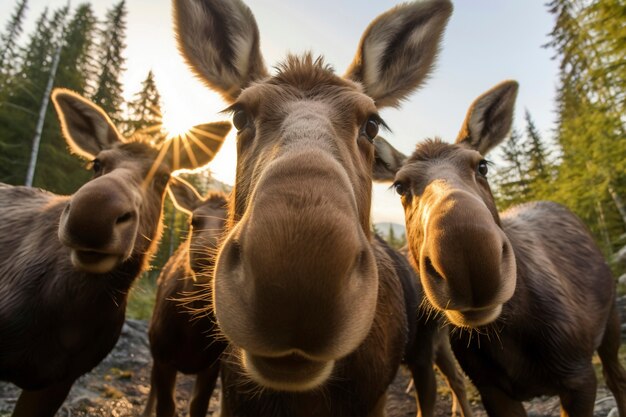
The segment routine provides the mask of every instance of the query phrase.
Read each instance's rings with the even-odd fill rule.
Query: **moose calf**
[[[227,196],[222,192],[214,191],[202,198],[193,187],[182,179],[173,176],[169,185],[169,193],[178,208],[191,216],[189,236],[167,263],[159,276],[156,301],[149,329],[149,336],[153,362],[150,393],[144,416],[151,416],[156,401],[157,417],[175,416],[174,388],[177,372],[197,375],[189,409],[189,417],[204,417],[219,373],[219,358],[227,344],[218,336],[213,311],[204,309],[205,305],[202,298],[198,299],[198,295],[210,291],[215,258],[220,238],[224,231],[227,214]],[[204,314],[198,314],[199,310],[204,310]]]

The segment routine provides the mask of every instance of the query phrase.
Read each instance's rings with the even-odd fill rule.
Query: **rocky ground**
[[[121,338],[112,353],[93,371],[78,380],[57,416],[62,417],[127,417],[141,415],[149,389],[149,377],[151,362],[146,332],[148,324],[144,321],[127,320]],[[390,417],[414,417],[416,413],[415,401],[412,394],[406,394],[409,378],[408,372],[401,369],[390,391],[387,411]],[[538,417],[559,416],[558,398],[540,398],[525,404],[530,416]],[[594,417],[617,417],[616,411],[610,412],[615,406],[614,398],[602,382],[598,390]],[[19,394],[19,390],[13,385],[6,383],[0,383],[0,417],[8,417]],[[186,402],[193,383],[191,377],[179,377],[177,393],[179,415],[185,415]],[[451,401],[444,383],[440,381],[437,416],[450,416]],[[469,386],[470,398],[476,417],[486,417],[475,390]],[[216,389],[210,404],[210,415],[216,415],[219,408],[219,389]],[[626,317],[626,297],[621,297],[619,301],[622,317]],[[626,341],[626,320],[622,321],[622,339]]]

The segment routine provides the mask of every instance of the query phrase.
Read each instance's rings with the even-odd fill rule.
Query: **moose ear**
[[[444,30],[453,7],[449,0],[431,0],[402,4],[381,15],[372,22],[362,36],[357,54],[347,71],[345,77],[362,84],[366,93],[375,100],[377,107],[396,106],[423,83],[433,66]]]
[[[238,97],[239,93],[253,81],[268,75],[260,49],[260,39],[257,24],[251,10],[241,0],[173,0],[173,10],[175,30],[179,49],[189,65],[199,77],[206,82],[209,87],[220,93],[227,102],[231,103]]]
[[[90,160],[103,149],[110,148],[113,144],[121,142],[120,136],[110,119],[100,107],[75,93],[69,90],[56,88],[52,94],[52,101],[57,112],[60,122],[63,134],[71,150],[83,158]]]
[[[518,82],[509,80],[501,83],[484,93],[475,100],[470,107],[456,142],[475,150],[485,155],[502,141],[509,133],[513,124],[514,107],[518,89]]]
[[[404,162],[407,158],[404,154],[397,150],[379,135],[374,139],[375,151],[375,159],[373,167],[373,180],[379,182],[386,182],[393,181],[397,172],[402,166]]]
[[[190,215],[203,201],[202,198],[194,187],[186,181],[178,177],[172,176],[170,179],[168,189],[168,193],[175,206],[180,210]]]
[[[231,122],[224,121],[198,125],[192,128],[184,134],[177,136],[166,142],[163,146],[168,146],[167,153],[168,161],[172,170],[187,169],[193,170],[204,166],[212,160],[221,147],[225,139],[231,128]]]

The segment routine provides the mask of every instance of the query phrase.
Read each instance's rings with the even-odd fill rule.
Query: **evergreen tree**
[[[124,70],[124,61],[123,53],[125,46],[126,16],[127,13],[125,0],[121,0],[120,2],[107,12],[104,28],[101,32],[100,52],[99,59],[100,72],[97,79],[95,93],[91,99],[97,104],[109,115],[114,122],[122,122],[122,105],[124,101],[122,95],[121,75]]]
[[[624,20],[626,13],[623,3],[612,0],[552,0],[548,5],[550,11],[556,18],[549,45],[556,50],[556,58],[560,60],[559,87],[557,94],[558,117],[557,138],[562,154],[558,170],[558,188],[553,197],[571,207],[592,229],[601,243],[607,240],[611,243],[604,245],[608,254],[612,251],[612,246],[626,228],[626,218],[620,214],[621,197],[626,191],[626,130],[624,126],[626,79],[624,66],[626,51]],[[602,234],[610,238],[601,239]]]
[[[135,96],[134,100],[128,103],[128,107],[129,117],[126,124],[126,129],[129,134],[146,136],[154,143],[162,142],[165,138],[162,128],[161,98],[156,85],[153,72],[150,70],[146,78],[142,83],[142,88]]]
[[[78,6],[75,11],[72,18],[65,28],[59,66],[55,79],[55,86],[69,88],[84,95],[95,75],[93,54],[96,33],[96,19],[90,4],[85,3]],[[62,135],[53,106],[48,106],[46,120],[42,134],[38,163],[34,179],[34,185],[61,193],[72,193],[78,188],[89,178],[89,174],[84,168],[84,162],[68,152],[66,143]]]
[[[11,77],[11,93],[0,109],[0,181],[15,184],[23,184],[30,156],[30,151],[40,104],[45,90],[51,65],[57,37],[55,32],[62,15],[59,10],[50,18],[46,8],[37,20],[34,32],[30,36],[26,47],[20,50],[19,66],[15,75]]]
[[[23,21],[27,7],[27,0],[18,0],[14,12],[6,26],[5,33],[0,36],[0,91],[4,90],[6,83],[13,71],[16,64],[17,46],[17,42],[22,32],[22,27]]]
[[[88,90],[95,88],[91,84],[94,82],[97,74],[97,69],[94,49],[96,44],[97,28],[97,21],[90,3],[84,3],[79,5],[76,9],[72,19],[68,24],[65,32],[64,41],[58,73],[55,85],[64,87],[72,90],[84,95],[91,92]]]
[[[550,199],[554,176],[550,160],[550,154],[528,110],[526,110],[524,116],[526,124],[526,143],[525,158],[527,165],[526,174],[528,181],[528,199],[533,200]]]
[[[511,206],[522,202],[527,201],[529,193],[527,177],[527,166],[524,153],[524,149],[525,145],[521,134],[518,130],[514,128],[511,133],[510,137],[500,147],[500,155],[503,162],[495,171],[494,179],[492,182],[494,186],[494,196],[500,209],[503,210]]]

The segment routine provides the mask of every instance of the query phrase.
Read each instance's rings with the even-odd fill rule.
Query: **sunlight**
[[[185,136],[194,125],[194,116],[187,112],[187,113],[175,110],[182,108],[180,107],[174,108],[164,108],[162,118],[162,127],[167,132],[166,135],[167,139],[171,139],[178,136]]]

